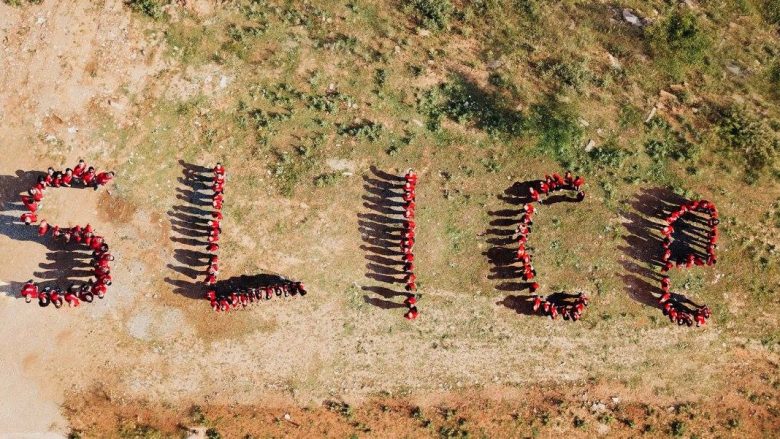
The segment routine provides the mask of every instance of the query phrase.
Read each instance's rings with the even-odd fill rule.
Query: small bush
[[[780,94],[779,89],[780,91],[780,61],[776,61],[769,67],[768,78],[770,83],[773,87],[775,94]]]
[[[579,91],[589,82],[592,76],[584,61],[566,61],[555,58],[549,58],[540,63],[537,68],[542,74],[555,80],[561,87],[573,89]]]
[[[722,111],[717,130],[718,135],[730,152],[742,159],[745,163],[747,176],[752,179],[758,176],[762,170],[774,165],[777,156],[780,151],[780,142],[769,127],[761,120],[751,115],[743,107],[732,107]]]
[[[426,28],[432,30],[445,30],[449,28],[449,22],[454,10],[452,3],[448,0],[409,0],[406,5],[407,12],[412,14],[415,19],[419,23]]]
[[[338,126],[337,133],[341,135],[347,135],[358,138],[364,138],[372,142],[378,140],[382,133],[383,127],[381,124],[370,121],[362,121],[357,123],[340,125]]]
[[[679,420],[674,420],[670,425],[671,433],[673,436],[678,437],[682,436],[685,433],[686,427],[684,422]]]
[[[43,0],[2,0],[5,1],[3,2],[12,6],[21,6],[24,4],[41,4]]]
[[[163,9],[163,2],[159,0],[125,0],[125,2],[132,10],[143,14],[154,19],[158,19],[162,18],[164,14]]]
[[[765,0],[763,3],[762,12],[763,16],[769,23],[776,24],[780,24],[780,0]]]
[[[342,178],[342,174],[337,172],[332,172],[317,176],[314,180],[314,185],[319,188],[336,185],[335,184]]]
[[[678,74],[685,70],[702,62],[709,46],[709,39],[696,16],[689,11],[682,11],[676,10],[665,19],[660,21],[650,29],[650,36],[652,52],[657,57],[667,60],[672,74]]]
[[[523,131],[525,120],[522,114],[512,109],[501,95],[487,92],[471,82],[459,79],[455,79],[436,88],[426,91],[418,100],[419,111],[428,117],[428,128],[433,132],[439,131],[442,117],[446,116],[461,124],[469,122],[492,135],[519,135]]]
[[[599,166],[606,168],[619,168],[628,155],[628,152],[618,147],[613,142],[609,142],[603,146],[592,149],[588,154],[592,162]]]
[[[571,167],[579,161],[578,154],[576,149],[582,139],[582,130],[578,121],[578,113],[572,105],[549,97],[546,101],[531,106],[531,125],[538,137],[537,148],[543,153],[553,158],[565,167]]]

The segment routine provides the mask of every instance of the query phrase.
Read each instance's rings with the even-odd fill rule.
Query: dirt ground
[[[235,180],[251,181],[258,195],[227,192],[230,213],[258,211],[268,215],[227,216],[223,226],[230,238],[224,248],[237,261],[223,270],[226,277],[262,270],[306,280],[313,294],[303,300],[277,301],[243,312],[215,315],[197,295],[194,275],[178,267],[175,222],[169,212],[181,204],[178,159],[208,166],[226,153],[207,149],[197,156],[155,157],[155,151],[145,151],[147,167],[135,175],[136,151],[117,151],[105,142],[106,121],[132,134],[144,120],[148,101],[204,96],[218,107],[234,75],[224,67],[183,68],[164,56],[166,41],[136,20],[121,1],[51,0],[21,9],[0,2],[0,250],[0,356],[0,437],[61,437],[76,431],[86,437],[147,437],[186,435],[189,428],[218,430],[224,437],[467,437],[584,437],[603,436],[772,437],[780,430],[778,354],[755,340],[713,325],[701,331],[687,331],[653,320],[657,312],[627,299],[616,273],[598,294],[586,269],[569,280],[593,287],[598,298],[579,327],[520,315],[499,296],[481,290],[489,284],[482,240],[469,262],[448,261],[442,236],[450,232],[449,219],[435,211],[422,211],[420,239],[432,243],[421,255],[420,271],[429,273],[421,321],[408,325],[399,311],[367,306],[364,296],[377,283],[365,278],[360,224],[364,187],[359,175],[369,175],[370,158],[333,157],[331,168],[356,174],[326,201],[314,193],[301,202],[267,192],[253,162],[235,158],[227,164]],[[90,223],[107,238],[115,255],[114,282],[105,300],[66,310],[43,309],[16,298],[20,285],[30,278],[58,275],[57,252],[19,223],[18,194],[30,185],[30,172],[73,165],[82,157],[101,167],[116,169],[123,183],[96,191],[59,188],[47,195],[41,216],[58,225]],[[582,244],[576,234],[554,239],[552,230],[533,237],[541,242],[556,239],[582,253],[626,259],[622,239]],[[540,176],[547,162],[512,176],[497,175],[483,185],[448,181],[462,191],[499,193],[515,180]],[[575,207],[552,206],[561,219],[581,211],[615,227],[629,221],[607,210],[596,197]],[[568,278],[560,263],[540,262],[554,283]],[[435,156],[420,158],[420,172],[438,182]],[[440,199],[441,187],[420,188],[419,203]],[[210,15],[214,2],[189,2],[197,14]],[[470,211],[453,221],[488,222],[487,216]],[[136,189],[148,176],[148,203],[139,202]],[[740,313],[739,291],[723,307]],[[481,206],[496,210],[506,207],[492,199]],[[775,328],[777,314],[761,317]],[[740,274],[729,273],[725,282],[733,285]],[[540,226],[553,229],[552,214]],[[474,233],[463,241],[474,244],[479,239]],[[290,241],[274,238],[287,231]]]

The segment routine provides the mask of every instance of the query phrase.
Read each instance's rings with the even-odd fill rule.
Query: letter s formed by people
[[[42,308],[50,304],[59,309],[65,302],[71,307],[77,307],[82,302],[92,302],[95,297],[103,299],[112,281],[110,266],[114,258],[109,251],[109,246],[105,239],[96,232],[90,224],[64,227],[50,223],[42,218],[43,208],[45,195],[57,188],[92,188],[96,190],[101,186],[106,185],[114,176],[114,172],[98,172],[92,167],[87,167],[82,159],[74,169],[68,168],[64,171],[56,171],[51,167],[39,176],[35,184],[25,194],[21,195],[21,201],[27,211],[20,216],[20,221],[28,226],[37,227],[39,237],[59,242],[72,251],[81,248],[91,252],[92,276],[86,281],[65,286],[43,286],[31,279],[23,285],[19,295],[29,303],[35,299]]]

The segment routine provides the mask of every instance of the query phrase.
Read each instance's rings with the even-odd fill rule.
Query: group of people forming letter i
[[[405,289],[407,293],[407,297],[404,302],[408,309],[404,316],[409,320],[413,320],[417,318],[419,314],[417,307],[417,300],[416,293],[417,289],[416,280],[416,276],[414,273],[414,255],[413,251],[415,242],[415,230],[416,226],[415,219],[415,193],[418,177],[413,169],[409,169],[404,176],[405,181],[404,186],[403,199],[405,203],[404,212],[404,218],[401,242],[401,248],[403,255],[405,284]]]

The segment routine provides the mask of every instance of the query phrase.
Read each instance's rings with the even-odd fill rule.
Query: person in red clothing
[[[211,214],[212,218],[216,220],[222,220],[223,218],[223,214],[219,211],[212,211]]]
[[[220,200],[214,199],[212,203],[212,207],[218,210],[221,210],[223,206],[222,201]]]
[[[61,178],[61,182],[62,186],[67,187],[72,187],[73,179],[73,171],[69,168],[67,168]]]
[[[83,159],[80,159],[76,166],[73,169],[72,173],[75,180],[80,181],[86,170],[86,164]]]
[[[536,282],[534,282],[529,285],[529,290],[531,293],[535,293],[540,287],[540,285]]]
[[[224,175],[225,173],[225,169],[223,165],[219,162],[218,162],[213,169],[214,174],[217,175]]]
[[[90,166],[85,172],[82,177],[82,181],[84,185],[85,186],[89,187],[94,185],[96,180],[96,174],[94,168]]]
[[[98,173],[95,177],[94,181],[95,185],[96,191],[98,187],[103,186],[110,182],[113,178],[115,174],[112,170],[109,172],[104,172]]]
[[[219,250],[219,245],[216,243],[209,243],[207,246],[207,251],[210,252],[215,252]]]
[[[534,312],[538,311],[542,305],[543,299],[541,296],[535,295],[534,298],[532,308]]]
[[[29,281],[25,283],[21,290],[20,295],[24,298],[27,303],[30,303],[33,299],[37,299],[39,295],[39,291],[38,286],[31,278]]]
[[[47,170],[47,174],[43,177],[43,181],[44,185],[48,187],[52,184],[54,176],[55,170],[51,167],[50,166]]]
[[[24,224],[29,225],[35,222],[37,222],[38,218],[36,213],[30,212],[29,212],[22,214],[20,217],[21,222],[26,223]]]
[[[573,180],[572,185],[576,191],[581,191],[581,187],[584,185],[585,179],[580,176],[578,176]]]
[[[34,213],[38,211],[39,206],[38,204],[33,197],[25,195],[21,196],[21,200],[24,205],[27,209],[29,211]]]
[[[550,187],[548,183],[543,181],[539,183],[539,191],[541,194],[548,195],[550,191]]]
[[[43,197],[43,193],[41,189],[36,187],[35,187],[33,188],[32,188],[28,191],[29,195],[35,202],[39,203],[42,201]]]
[[[539,194],[533,187],[529,188],[529,194],[532,200],[532,201],[537,202],[539,201]]]
[[[409,308],[409,310],[405,313],[404,317],[408,320],[415,320],[419,315],[419,311],[418,311],[416,306],[413,306]]]
[[[416,184],[417,182],[417,178],[418,178],[416,173],[412,168],[408,169],[405,175],[405,181],[412,184]]]
[[[38,235],[41,236],[45,236],[49,229],[50,228],[48,222],[45,220],[41,220],[41,221],[38,228]]]
[[[71,284],[67,290],[64,295],[64,300],[68,303],[69,307],[77,307],[81,304],[78,297],[79,289],[75,284]]]

